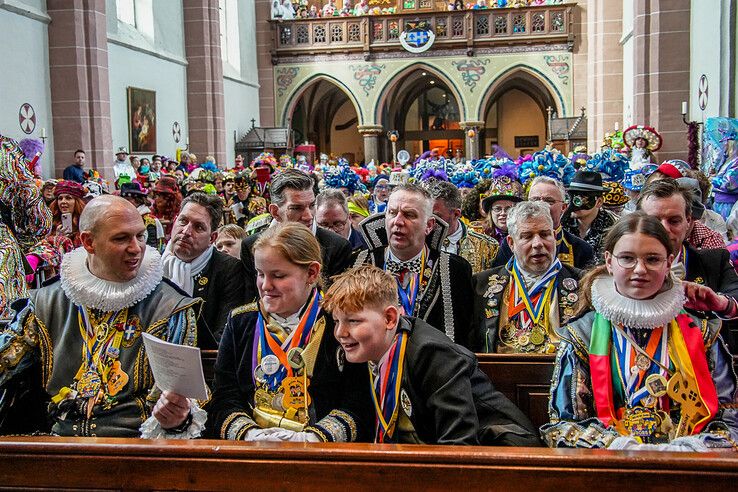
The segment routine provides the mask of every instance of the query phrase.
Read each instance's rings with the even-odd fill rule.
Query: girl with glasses
[[[560,344],[552,383],[549,413],[552,421],[541,428],[543,438],[551,447],[584,447],[595,448],[705,451],[709,449],[735,447],[738,436],[738,411],[736,407],[736,379],[731,367],[731,357],[719,335],[720,321],[701,319],[702,312],[715,310],[725,300],[700,285],[680,282],[669,272],[674,256],[669,236],[658,220],[641,212],[635,212],[623,218],[610,230],[604,241],[605,263],[593,269],[582,279],[578,315],[565,330],[566,334]]]

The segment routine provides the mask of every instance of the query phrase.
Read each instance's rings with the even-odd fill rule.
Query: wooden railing
[[[505,46],[519,44],[573,43],[572,15],[573,3],[552,6],[455,11],[352,17],[337,17],[270,21],[275,29],[274,53],[276,57],[337,52],[363,52],[366,58],[374,52],[402,50],[399,38],[403,31],[411,28],[419,22],[426,22],[437,36],[430,50],[464,48],[471,52],[478,47]]]
[[[399,490],[407,491],[496,490],[576,490],[618,491],[635,489],[652,490],[732,490],[738,482],[738,456],[734,453],[680,453],[620,452],[601,450],[526,448],[352,444],[258,443],[204,440],[196,441],[39,437],[11,437],[0,440],[0,485],[4,489],[64,490],[79,489],[114,490],[274,490],[364,491]]]

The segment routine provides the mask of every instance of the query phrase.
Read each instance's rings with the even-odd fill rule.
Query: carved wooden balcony
[[[281,58],[290,58],[303,55],[311,56],[335,53],[351,53],[362,52],[368,61],[373,54],[404,51],[399,38],[403,30],[425,20],[435,33],[435,40],[427,54],[441,50],[465,49],[470,57],[477,48],[508,47],[518,45],[542,45],[563,44],[570,50],[574,40],[572,12],[575,4],[565,4],[515,9],[511,8],[459,11],[415,12],[387,15],[351,17],[338,17],[271,21],[274,34],[273,62],[277,64]]]

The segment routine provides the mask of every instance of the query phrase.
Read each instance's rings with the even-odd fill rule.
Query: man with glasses
[[[510,231],[506,241],[514,254],[507,264],[474,275],[475,305],[474,314],[477,328],[471,338],[471,349],[477,352],[515,353],[554,353],[560,340],[563,327],[574,314],[574,306],[578,300],[578,281],[582,271],[564,264],[556,256],[556,241],[550,207],[540,201],[527,201],[516,204],[510,211],[506,220]]]
[[[381,213],[385,211],[390,192],[389,182],[389,178],[387,175],[381,174],[374,179],[374,183],[372,196],[369,202],[369,210],[371,214],[377,213]]]
[[[672,264],[672,273],[687,284],[687,289],[696,289],[698,284],[708,287],[720,296],[721,304],[717,309],[705,310],[710,312],[700,313],[701,317],[717,316],[723,319],[732,319],[738,317],[738,277],[730,261],[730,253],[725,249],[716,249],[696,250],[685,241],[692,221],[692,196],[689,191],[681,188],[675,179],[665,178],[648,183],[642,189],[637,202],[637,209],[642,211],[659,219],[670,237],[675,258]],[[732,351],[738,349],[738,338],[734,321],[723,326],[723,336]]]
[[[531,183],[528,194],[528,201],[541,201],[548,204],[553,224],[557,247],[557,256],[563,264],[581,269],[591,266],[594,260],[594,254],[591,246],[585,241],[565,230],[561,225],[561,219],[568,206],[567,195],[562,182],[547,176],[537,176]],[[505,265],[513,253],[505,240],[501,245],[493,266]]]
[[[337,189],[326,189],[319,194],[317,198],[317,210],[316,217],[318,225],[323,228],[331,230],[340,236],[348,240],[351,245],[353,251],[365,249],[366,245],[362,236],[352,225],[350,218],[347,199],[341,190]]]
[[[600,264],[604,262],[603,239],[609,229],[618,220],[614,214],[603,208],[603,194],[605,189],[602,185],[602,178],[600,173],[593,171],[581,170],[576,173],[569,186],[569,204],[567,212],[562,220],[563,227],[570,233],[579,237],[585,241],[592,247],[595,257],[595,264]]]

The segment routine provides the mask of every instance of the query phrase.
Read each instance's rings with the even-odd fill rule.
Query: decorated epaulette
[[[251,303],[234,308],[231,312],[231,316],[234,316],[251,312],[255,312],[258,310],[258,306],[256,302]]]

